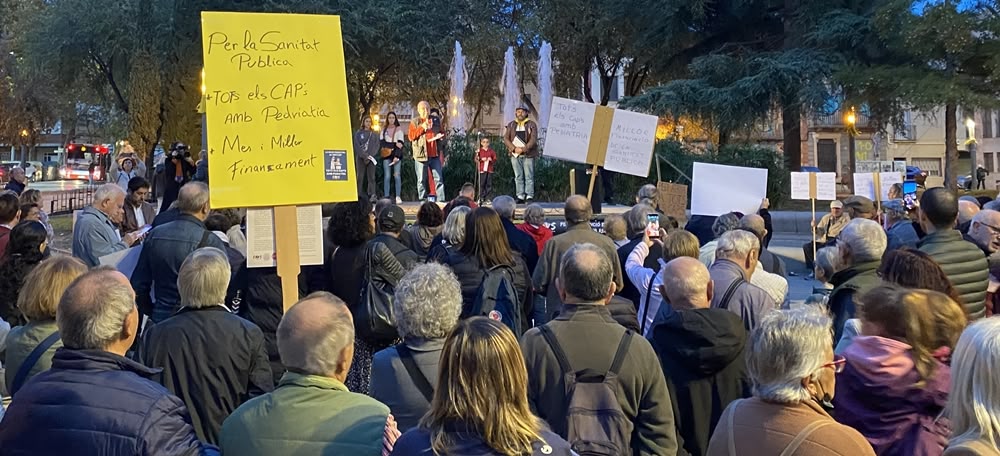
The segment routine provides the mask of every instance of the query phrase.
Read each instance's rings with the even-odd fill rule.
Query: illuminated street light
[[[21,130],[20,134],[22,137],[27,137],[29,134],[28,130],[26,129],[22,129],[22,132]]]

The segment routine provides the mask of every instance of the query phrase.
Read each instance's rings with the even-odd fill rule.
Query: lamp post
[[[29,133],[27,129],[21,129],[20,135],[22,139],[21,148],[21,162],[26,161],[27,143]]]
[[[848,180],[850,183],[850,189],[853,194],[855,192],[853,174],[856,170],[856,152],[855,137],[856,129],[855,129],[857,117],[853,106],[845,117],[845,123],[847,127],[849,156],[849,171]]]
[[[969,139],[966,142],[968,152],[970,161],[970,170],[971,168],[969,183],[970,181],[970,191],[972,188],[971,182],[976,179],[977,169],[977,162],[976,158],[977,148],[977,143],[975,135],[975,131],[976,123],[972,117],[966,119],[965,123],[967,130]]]

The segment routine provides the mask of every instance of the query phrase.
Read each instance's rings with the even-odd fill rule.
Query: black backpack
[[[470,312],[470,316],[485,316],[501,322],[511,329],[514,334],[519,337],[523,334],[521,324],[521,312],[517,294],[513,285],[514,270],[508,265],[497,265],[487,270],[480,285]]]
[[[540,332],[555,354],[561,371],[564,377],[567,400],[567,433],[564,437],[579,456],[614,456],[631,454],[631,437],[634,425],[624,413],[618,400],[617,392],[620,386],[617,376],[628,350],[634,333],[628,329],[623,335],[610,368],[604,375],[594,374],[589,370],[579,371],[574,370],[551,329],[547,326],[540,326]]]

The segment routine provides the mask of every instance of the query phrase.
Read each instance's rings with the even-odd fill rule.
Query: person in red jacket
[[[545,225],[545,217],[544,210],[541,205],[535,203],[527,206],[524,215],[525,223],[516,226],[518,229],[530,235],[536,242],[539,254],[540,256],[545,245],[553,236],[553,231]]]
[[[490,146],[490,139],[485,137],[480,140],[480,147],[477,151],[475,157],[479,186],[479,197],[477,201],[481,205],[483,201],[489,201],[492,197],[492,177],[494,170],[497,154]]]

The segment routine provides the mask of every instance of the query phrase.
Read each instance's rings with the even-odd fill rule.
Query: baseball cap
[[[377,217],[377,226],[383,231],[398,232],[405,226],[405,215],[403,209],[396,205],[391,205],[382,210]]]
[[[517,107],[516,110],[522,110],[526,112],[531,112],[531,111],[527,106],[522,104]]]
[[[830,202],[830,207],[831,209],[836,208],[843,208],[843,204],[841,201],[837,200]]]

